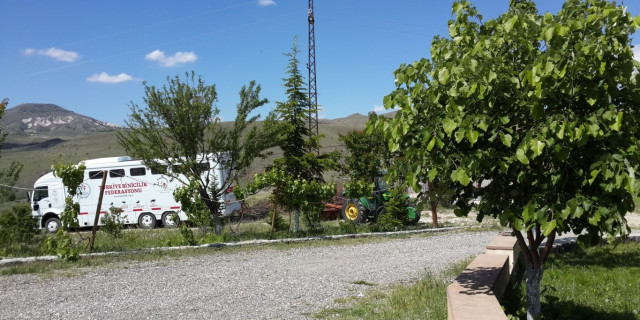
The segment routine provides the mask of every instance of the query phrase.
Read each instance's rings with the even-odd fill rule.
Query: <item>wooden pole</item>
[[[97,227],[98,229],[99,218],[104,192],[105,185],[106,183],[106,179],[108,172],[107,170],[104,170],[101,185],[98,203],[97,206],[94,222],[92,230],[92,238],[91,236],[89,251],[92,252],[94,247],[94,242],[96,237]]]

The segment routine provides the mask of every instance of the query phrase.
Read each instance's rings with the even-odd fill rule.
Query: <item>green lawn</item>
[[[542,296],[542,312],[545,319],[589,319],[612,320],[640,319],[640,243],[631,241],[614,246],[609,245],[590,248],[585,251],[578,250],[569,253],[552,255],[546,263],[544,276],[541,284]],[[507,306],[508,312],[520,315],[519,319],[524,319],[524,283],[518,292],[514,293],[520,297],[518,306]]]

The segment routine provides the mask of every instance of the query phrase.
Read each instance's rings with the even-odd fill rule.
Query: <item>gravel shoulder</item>
[[[359,295],[371,287],[353,283],[358,281],[383,285],[414,280],[429,272],[440,272],[455,262],[482,252],[496,233],[492,232],[455,233],[388,239],[381,242],[311,247],[294,247],[290,249],[251,249],[238,252],[219,252],[175,259],[168,258],[151,262],[135,262],[85,269],[72,276],[49,278],[37,275],[20,275],[0,277],[0,319],[63,319],[81,317],[85,319],[168,319],[173,318],[204,319],[306,319],[307,315],[332,305],[337,298]]]

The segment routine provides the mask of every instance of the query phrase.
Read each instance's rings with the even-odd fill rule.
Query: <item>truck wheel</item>
[[[155,228],[156,224],[156,220],[155,216],[151,213],[145,212],[146,213],[142,213],[139,217],[138,224],[140,228],[145,229],[151,229]]]
[[[60,228],[60,222],[58,218],[49,218],[45,223],[45,228],[48,233],[56,233]]]
[[[178,216],[177,213],[176,213],[172,211],[168,211],[163,214],[162,219],[162,223],[165,228],[174,228],[179,226],[180,221]]]
[[[344,203],[342,209],[342,216],[345,221],[349,222],[358,223],[363,222],[366,220],[364,208],[358,200],[351,199],[347,199]]]

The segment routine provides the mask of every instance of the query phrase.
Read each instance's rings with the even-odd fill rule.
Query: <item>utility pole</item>
[[[308,48],[309,52],[308,63],[307,65],[309,74],[308,79],[309,111],[309,125],[310,133],[318,136],[319,132],[318,125],[318,107],[317,98],[316,75],[315,46],[315,21],[313,5],[313,0],[309,0],[308,17],[309,43]],[[319,149],[317,151],[319,155]]]

